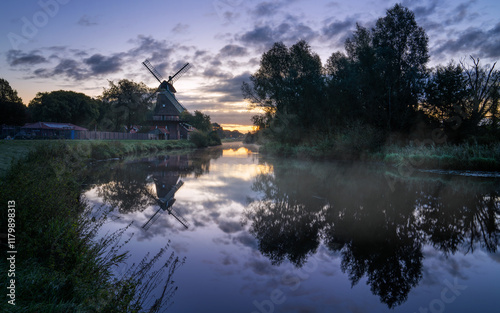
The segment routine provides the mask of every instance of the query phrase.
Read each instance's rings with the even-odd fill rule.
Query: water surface
[[[179,288],[169,312],[426,312],[498,312],[500,307],[500,255],[499,251],[500,189],[498,177],[469,177],[415,172],[414,176],[399,178],[395,169],[373,164],[298,161],[262,157],[251,147],[238,144],[227,144],[222,147],[185,153],[163,154],[121,162],[109,162],[98,164],[87,179],[89,184],[85,196],[96,209],[103,205],[112,211],[104,230],[117,229],[133,222],[127,232],[135,234],[128,246],[132,256],[129,262],[140,260],[148,251],[153,254],[170,241],[170,247],[180,257],[186,257],[186,263],[176,271],[174,279]]]

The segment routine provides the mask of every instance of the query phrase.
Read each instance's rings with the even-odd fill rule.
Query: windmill
[[[164,80],[162,76],[154,66],[147,59],[142,63],[160,84],[158,90],[157,103],[155,109],[152,123],[155,127],[153,132],[157,135],[159,139],[182,139],[188,137],[189,128],[181,123],[180,118],[180,114],[187,110],[177,99],[175,95],[176,91],[173,84],[191,68],[191,64],[187,63],[183,66],[173,75],[169,76],[168,80]]]

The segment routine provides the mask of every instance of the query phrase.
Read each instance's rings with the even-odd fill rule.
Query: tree
[[[122,130],[124,125],[129,130],[135,125],[145,121],[148,111],[152,109],[153,105],[153,97],[155,93],[155,90],[148,87],[142,83],[136,83],[126,79],[122,79],[116,84],[112,81],[109,82],[109,88],[104,90],[102,96],[103,103],[107,107],[106,111],[110,118],[114,123],[114,130]]]
[[[210,116],[206,114],[203,114],[201,111],[195,110],[194,115],[187,111],[184,111],[181,115],[181,119],[185,121],[200,131],[208,133],[208,132],[212,131],[212,124],[210,120]]]
[[[84,94],[71,91],[66,91],[61,90],[57,91],[38,93],[34,99],[29,104],[28,109],[34,121],[69,123],[75,124],[81,126],[88,127],[94,125],[99,116],[99,101]]]
[[[480,65],[480,60],[471,56],[472,64],[467,64],[463,61],[458,64],[451,62],[445,67],[439,66],[432,74],[426,87],[426,100],[424,106],[428,114],[437,117],[443,122],[445,127],[454,132],[454,137],[460,139],[468,135],[473,135],[478,133],[478,127],[482,124],[487,124],[488,119],[491,125],[498,118],[499,87],[500,74],[495,68],[496,63],[489,67],[484,67]]]
[[[313,53],[306,41],[302,40],[289,48],[280,42],[274,44],[272,48],[262,55],[259,69],[250,78],[251,84],[243,83],[242,88],[243,94],[253,107],[260,107],[264,112],[264,116],[252,119],[261,126],[268,124],[272,127],[274,122],[276,129],[282,130],[280,135],[291,134],[291,138],[281,138],[285,140],[297,139],[298,135],[293,135],[293,130],[311,129],[322,115],[323,81],[321,60],[317,54]]]
[[[26,107],[23,103],[21,98],[17,94],[16,90],[12,89],[8,81],[4,79],[0,78],[0,125],[4,124],[9,125],[24,125],[27,119]]]
[[[498,104],[500,88],[500,72],[495,69],[496,63],[489,67],[484,67],[480,65],[480,59],[471,56],[472,64],[467,64],[461,61],[461,65],[464,70],[465,76],[465,80],[468,97],[461,107],[461,111],[459,113],[467,124],[471,127],[476,127],[488,117],[496,116],[498,113]]]
[[[373,46],[375,50],[376,62],[376,70],[380,75],[380,81],[384,83],[382,91],[384,98],[380,108],[387,113],[387,127],[389,131],[394,130],[399,131],[408,130],[414,120],[426,75],[426,64],[429,60],[428,47],[428,38],[423,28],[418,26],[413,12],[397,3],[393,8],[388,10],[386,16],[378,20],[373,31]]]
[[[427,114],[442,121],[450,120],[456,115],[455,108],[462,106],[467,97],[466,78],[462,65],[451,62],[445,66],[438,66],[431,74],[428,82],[425,87],[425,92],[426,94],[423,106]]]

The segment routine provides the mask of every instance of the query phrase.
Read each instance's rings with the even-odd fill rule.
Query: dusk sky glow
[[[397,1],[371,0],[356,1],[254,0],[115,1],[43,0],[21,1],[3,1],[0,13],[0,78],[6,79],[27,105],[40,92],[67,90],[82,92],[92,97],[100,95],[110,80],[115,81],[126,78],[154,87],[159,84],[141,64],[147,57],[165,78],[171,75],[185,63],[190,62],[194,66],[175,84],[178,98],[189,111],[199,110],[210,115],[213,122],[217,122],[230,129],[232,125],[251,125],[250,117],[256,113],[248,110],[248,104],[243,101],[240,84],[258,69],[260,56],[278,40],[290,46],[301,39],[306,39],[325,65],[327,59],[333,52],[343,51],[344,41],[351,35],[357,23],[369,28]],[[452,59],[459,61],[471,55],[481,58],[483,64],[491,64],[500,58],[500,2],[491,0],[421,0],[415,1],[407,0],[400,3],[415,12],[417,23],[425,29],[428,36],[431,59],[429,66],[448,63]]]

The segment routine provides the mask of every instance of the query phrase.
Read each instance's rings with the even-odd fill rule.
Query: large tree
[[[12,88],[7,80],[0,78],[0,125],[4,124],[9,125],[24,125],[27,118],[26,107],[23,103],[21,98],[17,95],[17,91]]]
[[[327,62],[326,73],[328,77],[329,104],[340,108],[341,118],[357,118],[372,125],[391,131],[407,131],[415,120],[416,114],[427,72],[426,65],[429,59],[428,50],[428,39],[423,28],[417,25],[413,12],[397,3],[393,8],[389,9],[385,17],[380,18],[371,30],[358,25],[351,38],[347,39],[345,43],[346,55],[334,53]]]
[[[261,126],[269,125],[272,121],[276,125],[280,125],[279,129],[284,130],[289,134],[295,129],[310,129],[318,120],[321,115],[323,91],[323,85],[322,66],[319,56],[313,52],[307,42],[302,40],[289,48],[280,42],[274,44],[272,48],[262,55],[259,69],[250,78],[251,84],[243,83],[242,87],[244,96],[248,100],[255,106],[262,108],[264,112],[264,116],[254,118]]]
[[[122,79],[116,83],[112,81],[109,82],[109,88],[104,90],[102,97],[103,104],[105,108],[104,111],[107,116],[106,120],[112,121],[112,125],[107,124],[106,128],[112,128],[109,130],[122,130],[125,126],[129,131],[134,124],[139,124],[145,121],[148,111],[152,109],[153,105],[153,98],[155,90],[148,87],[142,83],[137,83],[126,79]]]
[[[90,127],[94,125],[99,116],[99,101],[81,93],[70,91],[58,90],[60,91],[46,92],[38,93],[34,99],[30,103],[28,107],[32,120],[36,121],[70,123],[85,127]]]
[[[386,16],[378,20],[373,30],[373,45],[376,55],[376,69],[380,76],[380,81],[384,83],[382,91],[385,99],[381,104],[383,110],[387,112],[387,129],[399,131],[408,129],[414,121],[415,115],[420,99],[426,75],[426,64],[429,60],[428,47],[428,38],[423,28],[417,25],[413,12],[397,3],[393,8],[389,9]]]

